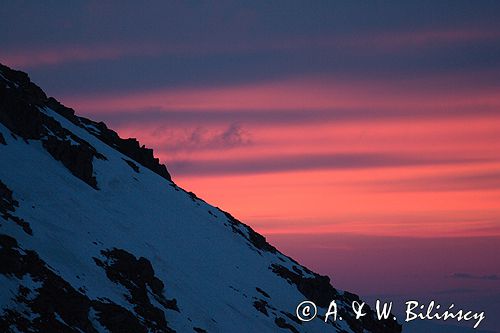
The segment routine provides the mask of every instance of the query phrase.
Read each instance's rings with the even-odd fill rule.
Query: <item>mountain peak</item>
[[[0,184],[0,280],[2,291],[0,298],[0,332],[274,332],[278,331],[307,332],[400,332],[402,327],[393,320],[377,320],[373,311],[356,320],[350,305],[360,297],[335,289],[328,278],[313,272],[280,252],[261,235],[229,214],[177,186],[164,165],[153,155],[153,151],[140,145],[136,139],[123,139],[103,123],[77,116],[74,110],[49,97],[22,72],[0,65]],[[295,314],[295,307],[305,299],[312,301],[324,312],[332,299],[338,303],[342,321],[321,321],[301,322]]]

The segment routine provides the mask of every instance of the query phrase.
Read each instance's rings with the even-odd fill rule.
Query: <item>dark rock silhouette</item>
[[[159,163],[159,159],[155,158],[152,150],[140,145],[135,138],[124,139],[120,138],[117,133],[111,130],[102,122],[98,123],[85,118],[76,116],[74,110],[63,105],[52,97],[48,98],[38,86],[31,82],[27,74],[9,68],[0,64],[0,71],[5,79],[0,86],[0,121],[15,134],[25,139],[42,139],[46,148],[55,158],[59,160],[75,175],[93,187],[97,188],[96,180],[92,175],[92,158],[106,158],[100,154],[87,142],[78,138],[64,128],[52,118],[45,115],[40,109],[49,107],[76,125],[84,128],[107,144],[116,149],[138,163],[160,175],[167,180],[172,180],[164,164]],[[76,141],[79,145],[75,147],[71,140]]]
[[[21,249],[15,239],[7,235],[0,234],[0,274],[17,277],[19,280],[28,277],[42,285],[35,290],[21,286],[16,297],[17,303],[25,306],[30,309],[30,313],[37,316],[36,320],[31,320],[31,315],[27,314],[18,307],[6,310],[4,315],[0,316],[0,332],[9,332],[14,328],[21,332],[77,332],[94,333],[98,332],[89,320],[89,314],[91,310],[96,312],[97,320],[111,332],[116,333],[128,332],[133,333],[142,332],[146,333],[151,331],[168,333],[174,331],[169,329],[163,317],[162,327],[151,321],[140,321],[137,316],[121,306],[107,300],[91,300],[84,294],[74,289],[72,285],[54,273],[38,255],[33,251]],[[147,314],[147,309],[142,309],[140,303],[135,310],[139,313],[143,312]],[[57,320],[55,314],[61,317],[64,321]]]
[[[11,220],[22,228],[24,232],[25,232],[29,235],[33,234],[32,230],[28,222],[25,221],[25,220],[14,215],[14,213],[19,204],[13,197],[13,193],[0,179],[0,213],[2,217],[6,220]]]

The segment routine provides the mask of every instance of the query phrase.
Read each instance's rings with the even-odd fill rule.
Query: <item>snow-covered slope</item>
[[[64,107],[31,82],[26,74],[0,66],[0,332],[283,332],[400,332],[400,326],[392,320],[377,321],[372,313],[356,321],[349,306],[356,295],[334,289],[327,278],[312,272],[275,249],[260,235],[228,214],[176,186],[165,167],[154,158],[152,151],[143,147],[134,139],[122,139],[104,125],[75,115],[72,109]],[[341,308],[342,321],[324,323],[320,318],[302,324],[295,316],[295,307],[305,299],[316,301],[322,314],[331,300],[335,299]]]

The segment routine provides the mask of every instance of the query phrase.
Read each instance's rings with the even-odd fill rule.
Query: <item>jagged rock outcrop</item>
[[[133,160],[168,180],[172,179],[164,165],[160,163],[158,158],[154,157],[152,150],[140,145],[135,138],[124,139],[120,138],[117,133],[111,130],[102,122],[97,123],[85,118],[76,116],[74,110],[66,107],[52,97],[48,97],[38,86],[31,82],[27,74],[9,68],[0,64],[0,72],[3,79],[0,85],[0,121],[15,134],[26,140],[31,139],[42,140],[44,146],[56,159],[60,161],[75,175],[93,187],[98,188],[93,174],[92,163],[93,158],[102,159],[106,158],[87,142],[74,135],[62,127],[57,121],[40,111],[46,108],[50,108],[72,122],[88,131]],[[0,137],[0,144],[4,141]]]

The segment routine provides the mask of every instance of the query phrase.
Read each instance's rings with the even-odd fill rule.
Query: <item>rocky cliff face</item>
[[[123,139],[105,125],[76,115],[73,110],[62,105],[31,82],[27,74],[0,65],[0,329],[4,332],[302,332],[401,332],[401,327],[393,319],[378,321],[372,312],[358,320],[353,317],[351,302],[359,299],[356,295],[333,288],[328,277],[318,275],[281,253],[256,232],[230,215],[176,186],[167,170],[152,153],[135,139]],[[295,315],[295,307],[305,299],[314,301],[323,313],[331,300],[336,300],[343,320],[301,322]]]

